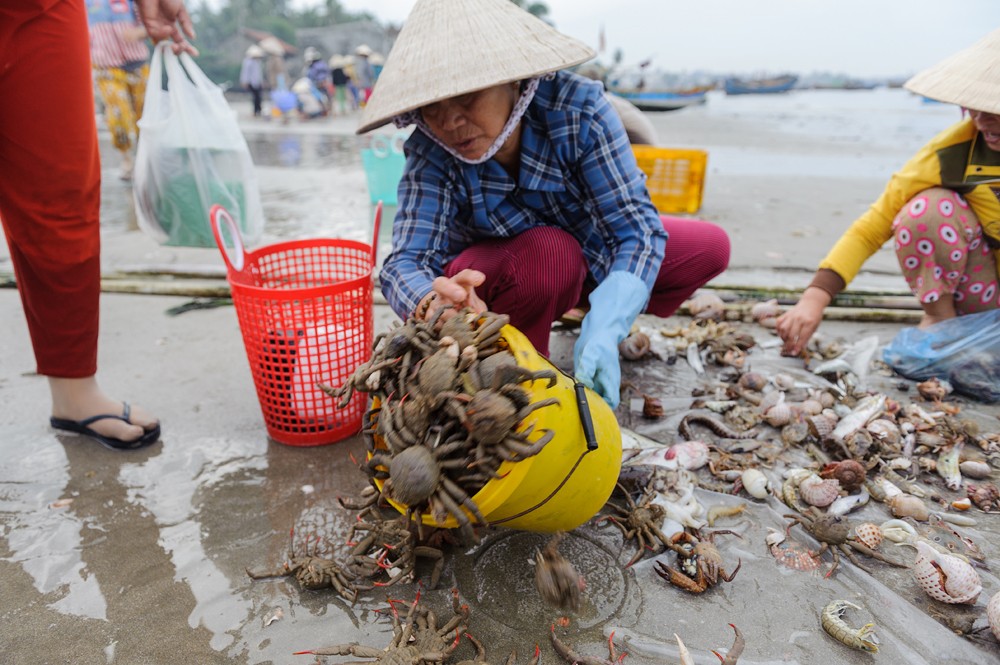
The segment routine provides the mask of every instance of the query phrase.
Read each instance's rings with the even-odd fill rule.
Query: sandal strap
[[[88,426],[98,421],[108,419],[116,419],[131,425],[130,418],[130,406],[127,402],[123,402],[123,410],[122,415],[106,414],[100,414],[78,421],[78,424],[82,426]]]

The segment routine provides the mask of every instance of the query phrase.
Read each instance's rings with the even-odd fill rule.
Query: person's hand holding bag
[[[185,35],[191,39],[195,38],[193,23],[183,0],[136,0],[135,4],[138,15],[152,41],[156,43],[165,39],[171,39],[174,43],[171,48],[175,54],[186,52],[193,56],[198,56],[198,50],[185,39]]]
[[[577,379],[597,392],[613,408],[618,406],[620,399],[620,368],[618,344],[627,336],[636,317],[646,306],[649,296],[649,289],[641,279],[631,273],[623,271],[613,271],[594,290],[589,297],[591,308],[582,323],[581,332],[574,348],[574,372]]]

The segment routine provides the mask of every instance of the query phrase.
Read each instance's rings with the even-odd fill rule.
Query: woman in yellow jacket
[[[824,308],[856,275],[866,260],[892,237],[904,277],[924,311],[919,328],[957,316],[1000,308],[997,267],[1000,257],[1000,66],[1000,30],[996,30],[979,42],[910,79],[905,88],[941,102],[957,104],[968,110],[969,117],[938,134],[893,176],[879,199],[847,229],[825,258],[796,305],[777,320],[777,331],[784,342],[783,353],[798,356],[821,323]]]

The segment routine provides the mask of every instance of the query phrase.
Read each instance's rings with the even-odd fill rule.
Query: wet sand
[[[290,528],[298,552],[309,534],[342,544],[354,519],[335,499],[362,489],[363,477],[350,458],[364,450],[359,438],[317,448],[295,448],[271,442],[264,430],[233,309],[197,310],[171,318],[164,312],[189,298],[109,294],[102,299],[101,378],[106,387],[157,410],[164,422],[164,442],[142,452],[122,454],[50,430],[46,424],[48,396],[44,379],[35,375],[24,321],[15,290],[0,290],[0,479],[0,570],[4,616],[0,634],[5,663],[297,663],[314,661],[293,651],[355,641],[378,647],[388,644],[392,627],[381,609],[387,597],[411,600],[417,587],[406,585],[366,593],[353,608],[330,591],[305,591],[290,579],[250,581],[244,570],[279,566],[288,557]],[[929,601],[904,572],[873,561],[871,577],[845,562],[832,577],[778,569],[763,544],[767,528],[783,528],[782,504],[704,493],[703,504],[746,501],[745,515],[718,523],[743,537],[720,536],[717,543],[728,566],[743,565],[735,580],[695,596],[667,586],[652,572],[652,558],[623,569],[633,552],[615,529],[588,524],[576,530],[563,551],[588,579],[583,608],[560,634],[583,654],[602,656],[606,636],[613,630],[629,652],[628,663],[677,663],[672,636],[679,633],[700,665],[717,662],[710,649],[724,650],[733,642],[728,623],[738,624],[748,640],[741,663],[868,663],[872,656],[850,650],[822,633],[817,615],[824,604],[839,597],[861,605],[844,617],[855,627],[874,620],[882,643],[880,663],[991,663],[1000,658],[1000,648],[987,632],[982,643],[957,637],[926,612],[981,618],[987,601],[1000,587],[994,573],[980,570],[985,591],[972,609]],[[701,216],[723,223],[734,237],[733,269],[719,278],[719,284],[802,285],[832,239],[878,192],[888,174],[871,173],[920,144],[935,121],[947,124],[943,108],[920,120],[895,112],[894,126],[912,125],[892,142],[879,126],[856,132],[865,145],[856,145],[849,125],[808,109],[815,97],[789,97],[773,108],[759,100],[736,107],[725,103],[654,118],[666,143],[710,148],[710,173]],[[367,237],[370,207],[358,163],[322,150],[358,144],[348,136],[352,120],[285,126],[249,119],[240,105],[243,128],[280,162],[280,140],[298,136],[302,166],[261,165],[268,219],[277,221],[265,241],[306,233],[311,224],[332,235]],[[531,560],[544,535],[496,529],[477,548],[449,550],[440,587],[421,596],[445,615],[452,586],[471,607],[470,631],[486,645],[492,663],[516,648],[523,663],[538,643],[545,663],[559,662],[548,641],[550,624],[561,614],[542,605],[534,590]],[[623,364],[624,377],[665,401],[668,415],[659,422],[646,422],[624,406],[617,413],[624,427],[670,442],[698,379],[683,360],[669,367],[655,361]],[[221,265],[216,250],[161,248],[130,226],[125,205],[106,215],[105,267]],[[826,322],[823,333],[849,343],[874,334],[884,344],[900,329],[898,324]],[[767,330],[749,328],[762,344],[751,360],[761,371],[797,370],[793,360],[778,357]],[[992,561],[1000,554],[1000,519],[976,513],[981,525],[970,533]],[[555,332],[552,360],[560,367],[570,367],[573,332]],[[961,399],[962,412],[995,429],[999,409]],[[864,281],[893,283],[892,272],[880,254]],[[105,166],[107,201],[125,191],[110,160]],[[891,381],[872,377],[879,389],[910,401]],[[884,507],[873,505],[851,519],[880,519]],[[641,319],[650,331],[687,320]],[[387,327],[393,316],[380,305],[375,329]],[[473,651],[464,639],[456,656],[471,659]],[[910,549],[899,547],[889,556],[912,557]],[[423,563],[417,570],[426,587],[429,570]],[[835,177],[826,172],[835,162],[843,172]],[[9,268],[5,252],[0,254],[0,272]]]

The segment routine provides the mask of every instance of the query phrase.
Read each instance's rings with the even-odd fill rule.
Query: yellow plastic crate
[[[708,153],[702,150],[665,148],[646,145],[632,145],[639,168],[647,175],[647,187],[654,205],[660,213],[697,212],[701,206]]]

